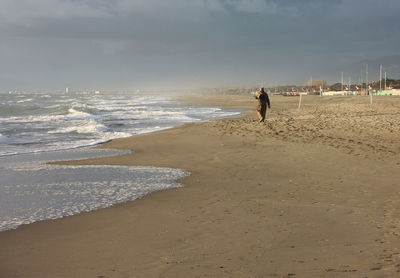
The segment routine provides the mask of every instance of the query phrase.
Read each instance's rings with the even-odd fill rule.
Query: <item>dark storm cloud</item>
[[[400,26],[397,13],[400,7],[400,2],[396,0],[238,0],[136,0],[1,0],[0,5],[0,57],[2,61],[0,71],[0,89],[16,87],[49,88],[65,86],[118,88],[159,87],[163,86],[174,87],[208,85],[251,84],[264,79],[270,82],[300,82],[313,75],[317,78],[319,74],[328,76],[329,70],[337,70],[362,59],[398,54],[399,37],[396,33]]]

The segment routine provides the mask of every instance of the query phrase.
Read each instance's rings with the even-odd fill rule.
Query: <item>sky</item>
[[[263,80],[265,85],[286,84],[301,84],[310,79],[326,79],[331,83],[339,81],[341,72],[365,61],[399,56],[400,0],[141,0],[0,0],[0,90],[55,90],[69,87],[73,89],[116,90],[161,89],[227,86],[258,86]],[[370,76],[376,75],[379,69],[370,66]],[[359,77],[349,70],[355,80]]]

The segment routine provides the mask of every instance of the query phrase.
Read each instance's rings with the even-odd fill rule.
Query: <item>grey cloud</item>
[[[400,42],[396,31],[400,28],[397,14],[400,4],[397,0],[278,0],[135,0],[1,0],[0,5],[0,54],[3,66],[0,70],[0,88],[22,84],[33,86],[47,86],[42,84],[54,84],[49,86],[60,86],[65,83],[75,82],[81,85],[98,83],[104,86],[144,86],[158,82],[160,86],[164,84],[199,85],[206,83],[213,85],[227,85],[231,82],[247,84],[268,76],[273,80],[300,82],[311,75],[320,74],[372,56],[384,56],[398,53],[397,46]],[[25,82],[17,83],[15,75]]]
[[[317,12],[322,10],[327,11],[326,9],[334,7],[342,3],[342,0],[332,0],[328,1],[314,0],[304,0],[300,1],[296,0],[215,0],[204,0],[205,5],[215,11],[224,11],[250,13],[257,13],[267,15],[297,16],[309,13]]]
[[[57,19],[61,19],[77,17],[100,17],[105,15],[104,10],[101,5],[94,5],[95,1],[78,1],[68,0],[64,1],[60,0],[23,0],[21,1],[5,0],[0,1],[0,19],[2,24],[19,25],[25,26],[29,24],[34,24],[34,21],[42,18],[47,19],[52,18]],[[102,0],[97,2],[103,2]]]

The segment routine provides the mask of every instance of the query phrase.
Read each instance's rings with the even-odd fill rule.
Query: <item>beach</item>
[[[119,156],[60,162],[64,165],[116,165],[164,167],[181,169],[191,174],[179,181],[184,187],[155,192],[140,199],[108,208],[54,220],[38,222],[0,233],[0,277],[267,277],[396,277],[400,275],[399,202],[400,158],[400,97],[375,97],[372,106],[368,97],[326,97],[308,96],[303,98],[302,105],[298,110],[298,97],[271,96],[272,109],[268,113],[266,123],[257,123],[255,111],[244,113],[241,117],[204,122],[183,124],[174,128],[137,136],[113,140],[98,147],[134,151]],[[233,109],[254,110],[256,103],[249,95],[222,96],[177,96],[177,99],[195,106],[215,106]]]

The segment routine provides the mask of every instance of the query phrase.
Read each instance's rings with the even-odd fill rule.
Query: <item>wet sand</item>
[[[191,172],[190,176],[181,181],[185,187],[155,193],[138,200],[109,208],[52,221],[36,223],[0,233],[0,277],[340,277],[398,277],[400,270],[399,194],[400,166],[400,97],[376,97],[371,107],[367,97],[304,97],[302,109],[298,109],[298,97],[285,97],[271,96],[272,107],[265,124],[258,123],[254,112],[239,118],[184,125],[156,133],[115,140],[101,146],[106,148],[131,149],[136,153],[116,157],[89,159],[65,164],[81,164],[135,165],[180,168]],[[197,105],[210,105],[253,110],[256,101],[247,96],[192,96],[179,98]]]

